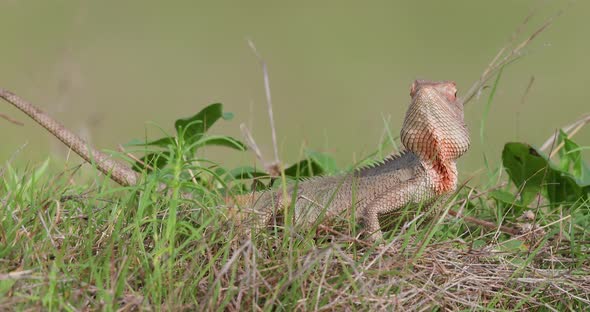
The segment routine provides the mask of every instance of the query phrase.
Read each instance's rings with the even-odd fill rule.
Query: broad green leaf
[[[233,177],[235,179],[249,179],[261,177],[268,177],[268,173],[264,172],[265,171],[260,171],[253,167],[247,166],[243,166],[245,167],[240,167],[232,169],[229,173],[229,176]]]
[[[211,135],[212,136],[207,136],[200,139],[195,145],[196,148],[200,148],[200,147],[213,145],[218,146],[222,146],[227,147],[241,151],[247,150],[246,145],[237,139],[229,136]]]
[[[555,206],[562,204],[573,203],[583,196],[582,188],[577,184],[573,176],[566,172],[552,168],[548,170],[546,181],[547,196],[552,205]]]
[[[192,117],[176,120],[175,125],[178,135],[183,134],[184,139],[189,145],[200,140],[210,127],[220,118],[228,120],[234,117],[231,113],[223,113],[223,105],[220,103],[214,103],[204,108]]]
[[[568,158],[573,166],[572,165],[573,174],[578,177],[582,175],[583,165],[581,151],[579,150],[579,146],[574,142],[568,138],[564,138],[563,143],[564,143],[563,150],[564,151],[563,156],[564,158]]]
[[[306,154],[307,157],[312,159],[322,168],[323,172],[336,172],[337,168],[335,160],[330,155],[312,150],[308,150],[307,149]]]
[[[562,148],[558,151],[559,159],[559,167],[561,170],[566,172],[570,170],[571,162],[571,158],[566,155],[566,150]],[[567,134],[560,129],[559,132],[557,140],[554,144],[556,145],[552,147],[555,148],[564,142],[565,139],[567,139]]]
[[[131,146],[154,146],[165,147],[176,144],[175,143],[175,137],[165,137],[158,139],[148,142],[144,142],[137,140],[133,140],[126,145]]]
[[[296,163],[285,169],[285,175],[293,178],[310,177],[318,175],[324,173],[324,171],[322,167],[317,161],[312,158],[307,158]]]
[[[138,161],[133,165],[132,169],[135,171],[140,172],[147,169],[147,172],[151,172],[155,169],[160,169],[167,165],[169,159],[170,153],[169,151],[163,151],[159,152],[148,153],[144,156]]]
[[[563,157],[568,158],[573,166],[572,171],[573,175],[577,178],[578,182],[581,186],[586,186],[590,185],[590,169],[587,165],[583,160],[581,151],[583,151],[578,144],[567,138],[563,138],[564,145],[563,149],[565,152]]]
[[[553,207],[561,204],[574,203],[587,193],[585,188],[582,188],[571,174],[551,165],[549,161],[528,144],[520,143],[506,143],[502,154],[503,164],[513,182],[521,191],[521,205],[528,205],[536,195],[543,190]]]
[[[530,145],[521,143],[506,143],[502,153],[503,164],[511,179],[521,192],[520,200],[520,204],[527,206],[542,189],[548,166],[547,161],[533,148]]]
[[[491,192],[490,193],[490,197],[491,197],[505,204],[509,205],[513,205],[516,201],[516,197],[512,193],[502,190],[495,190]]]

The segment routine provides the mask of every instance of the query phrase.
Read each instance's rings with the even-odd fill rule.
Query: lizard
[[[353,208],[371,240],[378,240],[382,238],[378,216],[397,212],[408,205],[422,205],[427,209],[439,198],[447,196],[456,190],[458,177],[456,160],[468,150],[470,143],[469,132],[464,121],[463,104],[457,97],[456,83],[452,81],[415,80],[410,89],[411,100],[400,133],[400,138],[404,148],[401,152],[391,155],[376,165],[364,167],[345,175],[314,177],[290,187],[285,197],[278,189],[235,196],[226,200],[228,205],[235,208],[246,207],[255,212],[255,225],[265,226],[277,215],[278,206],[294,205],[294,221],[298,224],[311,224],[321,216],[330,219]],[[90,146],[81,138],[34,105],[9,91],[0,88],[0,97],[12,104],[28,115],[86,161],[95,165],[98,170],[122,186],[138,185],[141,177],[139,173],[113,159],[108,155]],[[243,213],[239,212],[232,215],[240,222],[246,220]],[[294,203],[289,202],[291,197],[295,199]]]
[[[275,216],[281,213],[282,208],[293,205],[293,216],[294,224],[309,225],[317,221],[319,217],[330,220],[344,213],[351,213],[353,205],[356,216],[356,220],[360,220],[371,241],[382,240],[382,234],[378,217],[389,214],[396,214],[408,205],[421,206],[426,215],[434,212],[428,210],[438,201],[436,206],[440,207],[447,197],[457,189],[458,175],[456,160],[468,150],[470,143],[469,132],[464,121],[463,104],[457,97],[457,89],[454,81],[439,81],[417,80],[410,87],[411,102],[405,116],[399,136],[404,147],[400,153],[393,154],[376,164],[359,168],[350,173],[338,176],[322,176],[310,178],[290,187],[285,194],[280,190],[266,191],[237,196],[230,202],[258,215],[255,219],[256,225],[269,225]],[[237,219],[247,219],[247,213]]]

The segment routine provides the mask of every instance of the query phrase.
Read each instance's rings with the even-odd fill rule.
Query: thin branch
[[[245,144],[249,147],[248,148],[254,152],[259,161],[265,164],[261,151],[255,141],[251,133],[246,125],[242,123],[241,125],[240,123],[240,128],[243,136],[245,140]]]
[[[10,122],[16,125],[23,126],[25,124],[12,118],[5,114],[1,113],[0,112],[0,117],[1,117]]]
[[[23,270],[21,271],[15,271],[7,273],[0,273],[0,281],[12,280],[29,279],[40,279],[42,278],[34,277],[32,276],[34,272],[34,270]]]
[[[531,89],[532,89],[533,83],[534,85],[535,77],[533,76],[531,76],[529,80],[529,82],[522,97],[521,98],[521,105],[524,105],[529,94]]]
[[[590,122],[590,114],[586,114],[588,115],[583,116],[577,120],[570,124],[561,128],[561,130],[567,134],[569,138],[573,137],[579,130]],[[559,135],[559,131],[557,131],[544,142],[540,148],[541,151],[545,151],[554,144]],[[556,147],[551,153],[550,157],[553,157],[558,150],[563,146],[563,143]]]
[[[465,216],[453,210],[449,210],[449,215],[462,219],[466,222],[476,224],[491,230],[495,230],[499,229],[500,231],[513,236],[522,234],[520,230],[506,226],[501,225],[499,226],[495,223],[476,218],[475,217]]]
[[[270,122],[272,139],[275,159],[274,160],[275,164],[280,164],[278,149],[278,145],[276,135],[276,130],[274,122],[274,117],[273,113],[270,86],[269,76],[266,63],[257,50],[252,40],[248,39],[248,43],[253,52],[257,58],[260,64],[263,71],[265,92],[267,101],[269,118]]]
[[[505,55],[505,51],[511,46],[513,46],[515,40],[524,25],[528,23],[532,14],[527,17],[515,32],[508,44],[503,47],[491,61],[480,77],[468,90],[460,100],[464,105],[470,101],[475,95],[479,93],[484,86],[486,82],[490,80],[501,68],[519,59],[522,55],[523,50],[541,33],[549,27],[557,16],[561,15],[561,11],[554,16],[550,18],[526,39],[514,47],[510,52]]]
[[[124,154],[131,159],[139,163],[145,168],[146,168],[151,171],[155,170],[152,166],[142,160],[131,153],[126,151],[126,149],[122,146],[124,145],[119,144],[118,147],[119,152],[123,153]]]

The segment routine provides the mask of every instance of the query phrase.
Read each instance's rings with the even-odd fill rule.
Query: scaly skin
[[[355,208],[357,220],[361,220],[367,232],[371,233],[371,240],[380,239],[382,235],[378,218],[380,215],[396,213],[408,205],[422,205],[424,211],[437,199],[453,192],[457,185],[457,175],[456,160],[469,149],[469,134],[463,119],[463,105],[456,99],[456,87],[454,82],[435,82],[418,80],[413,83],[410,92],[412,99],[401,130],[401,141],[407,150],[397,155],[391,156],[376,166],[363,168],[347,175],[336,177],[319,177],[304,181],[288,189],[287,198],[283,198],[281,190],[270,191],[237,197],[234,201],[237,206],[250,207],[244,211],[255,211],[254,223],[258,226],[269,225],[275,216],[282,213],[279,208],[294,204],[294,224],[312,224],[321,216],[328,220],[349,212]],[[238,219],[251,220],[243,212]],[[295,197],[295,203],[290,202]]]
[[[456,97],[456,87],[454,82],[436,82],[417,80],[412,85],[410,93],[412,99],[401,130],[401,141],[407,150],[397,155],[391,156],[378,165],[359,169],[350,174],[341,176],[312,178],[289,188],[285,199],[280,190],[270,191],[239,196],[229,200],[228,204],[251,209],[238,210],[234,209],[236,221],[253,220],[256,226],[268,225],[279,212],[278,208],[287,206],[295,194],[294,215],[295,224],[312,224],[321,216],[331,219],[355,208],[357,220],[361,220],[372,239],[380,239],[381,234],[378,216],[397,212],[411,204],[429,207],[436,199],[453,192],[457,185],[457,175],[456,160],[467,151],[469,144],[469,134],[463,119],[463,105]],[[140,178],[133,170],[110,159],[108,155],[90,147],[79,137],[33,105],[10,92],[0,89],[0,97],[11,103],[31,117],[88,162],[95,164],[99,170],[121,185],[128,186],[137,184]],[[245,211],[255,211],[254,219],[247,218]]]
[[[94,164],[104,174],[108,176],[114,181],[123,186],[129,186],[137,184],[139,179],[139,175],[131,169],[110,158],[107,154],[101,152],[90,146],[84,140],[40,109],[36,107],[32,104],[9,91],[0,88],[0,97],[12,104],[29,116],[39,124],[45,128],[58,139],[89,163]]]

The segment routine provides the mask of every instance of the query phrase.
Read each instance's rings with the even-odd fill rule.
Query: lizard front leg
[[[372,201],[368,203],[366,207],[360,211],[360,218],[366,232],[370,234],[368,238],[371,241],[381,241],[383,237],[378,217],[378,215],[398,212],[409,204],[419,204],[423,202],[427,203],[431,197],[426,190],[426,183],[414,180],[410,180],[392,187]]]

